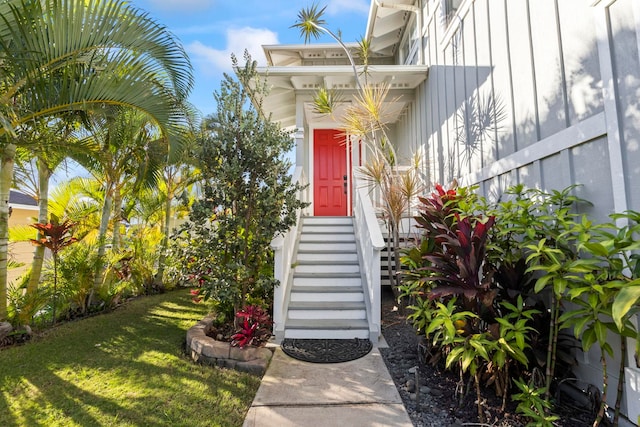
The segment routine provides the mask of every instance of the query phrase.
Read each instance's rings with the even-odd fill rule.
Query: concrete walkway
[[[289,357],[278,346],[244,422],[244,427],[288,427],[292,426],[319,427],[362,427],[385,426],[412,427],[411,421],[381,356],[379,349],[375,347],[368,355],[360,359],[344,363],[330,364],[318,364],[303,362]]]

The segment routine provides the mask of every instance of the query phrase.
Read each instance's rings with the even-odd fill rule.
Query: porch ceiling
[[[283,128],[296,126],[296,99],[298,95],[306,96],[310,101],[315,91],[323,87],[342,91],[346,100],[355,92],[356,83],[352,68],[348,66],[286,66],[282,67],[259,68],[258,73],[266,79],[271,91],[263,103],[263,107],[266,113],[271,115],[273,120],[280,123]],[[405,65],[401,66],[393,65],[377,65],[369,67],[369,82],[373,84],[385,82],[390,84],[390,102],[389,111],[394,113],[391,122],[395,121],[408,102],[413,100],[413,90],[426,79],[428,70],[426,66]],[[327,120],[327,116],[315,114],[311,102],[305,102],[304,109],[307,123],[316,123]]]

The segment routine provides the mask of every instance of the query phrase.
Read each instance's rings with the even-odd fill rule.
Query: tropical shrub
[[[293,148],[293,140],[290,135],[268,120],[259,109],[265,90],[257,78],[254,62],[245,54],[246,65],[240,68],[234,56],[233,61],[237,79],[226,75],[219,92],[214,94],[218,107],[217,112],[205,120],[198,143],[199,149],[195,154],[202,177],[200,198],[193,203],[188,221],[174,235],[169,254],[173,261],[167,272],[176,282],[197,287],[199,295],[213,304],[217,314],[230,321],[250,297],[271,302],[273,289],[277,284],[273,276],[273,255],[269,245],[276,234],[285,232],[294,224],[296,211],[304,205],[296,198],[301,187],[293,183],[289,173],[290,163],[284,156]]]
[[[135,295],[147,295],[161,292],[165,289],[163,285],[155,280],[155,272],[158,263],[160,252],[159,248],[163,237],[157,228],[147,227],[131,229],[124,238],[125,249],[111,255],[105,277],[105,286],[109,288],[117,287],[129,289],[129,292]]]
[[[97,247],[82,241],[68,248],[60,254],[59,266],[58,268],[60,292],[61,296],[61,312],[67,317],[71,317],[88,313],[89,309],[88,303],[90,294],[92,289],[96,266],[98,262],[97,251]],[[45,286],[49,283],[49,277],[50,265],[46,265],[45,273],[43,277]]]
[[[29,278],[29,272],[25,272],[17,284],[9,287],[8,298],[8,321],[15,327],[26,325],[33,325],[38,319],[38,315],[42,313],[46,308],[51,298],[51,294],[48,289],[42,288],[30,293],[26,291],[27,285]]]
[[[568,210],[572,203],[536,190],[531,192],[520,185],[507,190],[508,199],[492,206],[474,194],[474,188],[448,189],[436,185],[436,191],[429,196],[421,198],[420,216],[415,219],[423,234],[417,245],[405,251],[402,260],[408,270],[403,276],[402,292],[409,300],[410,319],[427,338],[430,361],[435,362],[444,358],[448,367],[454,366],[453,361],[459,361],[461,377],[460,390],[464,388],[463,374],[468,372],[474,380],[479,399],[480,385],[493,386],[505,405],[511,386],[511,377],[549,364],[546,355],[536,354],[541,343],[547,344],[545,336],[549,330],[546,310],[543,303],[544,296],[534,295],[534,269],[528,269],[527,258],[532,252],[526,245],[537,241],[546,231],[546,217],[560,206]],[[446,316],[457,318],[454,330],[438,322],[446,306]],[[458,339],[451,339],[452,330],[456,331]],[[553,330],[557,338],[558,328],[554,326]]]
[[[626,338],[638,338],[638,333],[630,318],[639,311],[636,304],[640,296],[640,255],[640,213],[630,212],[611,215],[617,223],[595,224],[585,215],[576,214],[576,206],[587,202],[575,196],[573,187],[547,193],[515,185],[505,193],[508,198],[493,206],[467,192],[437,188],[431,197],[422,199],[421,217],[415,219],[425,231],[417,245],[405,251],[403,261],[409,271],[403,275],[403,294],[411,301],[409,318],[428,339],[431,361],[438,361],[445,355],[448,368],[458,361],[462,374],[468,371],[475,379],[476,386],[492,384],[503,398],[504,408],[512,374],[531,378],[530,383],[514,382],[521,392],[513,398],[521,401],[519,408],[535,423],[550,424],[555,418],[549,414],[551,392],[561,372],[566,376],[575,360],[563,331],[571,328],[586,353],[594,344],[600,348],[603,375],[602,392],[594,425],[600,424],[605,412],[609,371],[606,357],[614,355],[611,333],[619,338],[616,342],[622,353],[618,376],[623,378],[626,355]],[[618,418],[623,381],[619,380],[614,425]],[[544,383],[534,381],[540,368],[545,368]]]

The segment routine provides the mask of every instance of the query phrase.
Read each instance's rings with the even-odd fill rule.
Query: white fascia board
[[[268,51],[284,50],[285,51],[289,50],[294,51],[310,51],[319,50],[334,49],[338,49],[342,50],[342,47],[337,43],[324,43],[302,44],[304,43],[296,44],[286,44],[266,45],[262,45],[263,50]],[[358,43],[354,42],[344,42],[345,46],[352,48],[358,48]]]
[[[281,76],[296,75],[311,75],[315,76],[322,75],[353,75],[353,69],[350,65],[336,66],[322,66],[303,66],[281,67],[257,67],[258,74],[265,75]],[[370,65],[367,71],[371,74],[407,75],[420,74],[426,75],[429,69],[429,66],[413,65]],[[363,71],[363,66],[357,66],[358,73]]]
[[[11,207],[14,209],[20,209],[25,210],[38,211],[39,209],[39,207],[38,206],[30,205],[19,204],[13,203],[9,203],[10,207]]]

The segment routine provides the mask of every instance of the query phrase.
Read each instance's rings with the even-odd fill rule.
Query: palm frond
[[[309,42],[312,38],[317,40],[323,31],[323,26],[327,23],[322,17],[326,9],[326,6],[321,9],[318,9],[319,7],[316,3],[311,6],[303,9],[298,13],[297,21],[289,28],[295,28],[299,29],[301,37],[305,39],[305,44]]]

